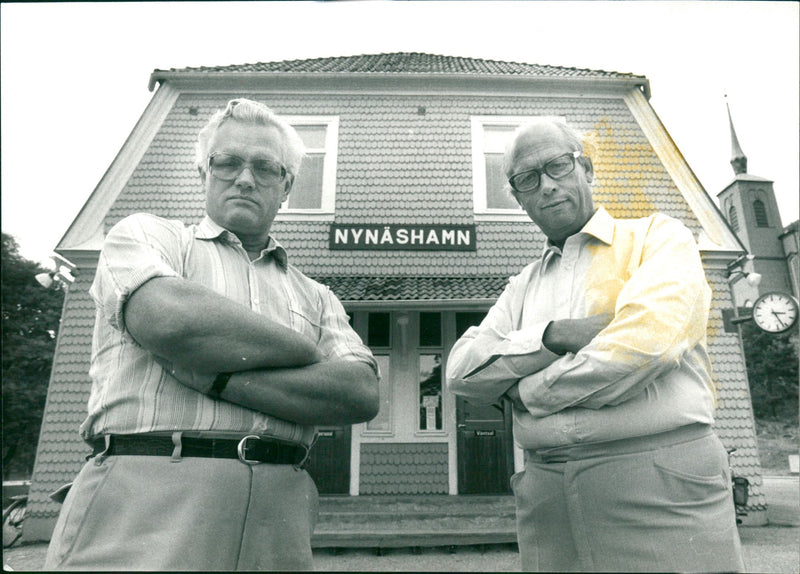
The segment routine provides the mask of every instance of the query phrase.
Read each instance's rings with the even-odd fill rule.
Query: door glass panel
[[[442,373],[441,354],[419,354],[419,431],[433,431],[442,430]]]
[[[440,347],[442,344],[442,324],[440,312],[421,312],[419,320],[419,346],[424,347]]]
[[[380,400],[380,408],[376,417],[367,423],[366,428],[370,431],[374,431],[391,432],[391,393],[390,384],[391,380],[390,365],[390,355],[373,353],[380,369],[381,377],[379,386]]]

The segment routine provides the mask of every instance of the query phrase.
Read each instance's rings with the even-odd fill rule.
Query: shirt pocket
[[[317,303],[316,305],[305,296],[297,296],[292,290],[287,288],[287,298],[289,305],[289,320],[291,328],[315,342],[319,341],[321,333],[320,325],[321,321],[320,313],[321,307],[321,303]]]

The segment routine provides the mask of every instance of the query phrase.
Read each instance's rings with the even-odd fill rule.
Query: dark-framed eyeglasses
[[[282,182],[285,178],[287,173],[286,168],[279,162],[265,158],[248,161],[234,154],[223,152],[215,152],[208,156],[208,169],[210,174],[216,178],[225,181],[234,181],[248,165],[257,185],[267,186]]]
[[[581,156],[582,152],[577,150],[552,159],[541,168],[529,170],[518,173],[509,178],[509,183],[514,190],[518,193],[532,193],[538,191],[541,181],[541,177],[542,173],[546,173],[550,178],[557,179],[563,178],[573,172],[575,168],[575,159]]]

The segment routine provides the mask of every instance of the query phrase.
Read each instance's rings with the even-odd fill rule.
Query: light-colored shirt
[[[237,236],[207,218],[195,226],[146,214],[135,214],[122,220],[109,231],[100,255],[96,274],[90,293],[97,306],[90,373],[92,385],[88,406],[88,417],[81,426],[81,435],[88,440],[102,434],[192,431],[195,436],[219,436],[255,434],[311,444],[316,431],[315,427],[282,420],[226,401],[216,400],[182,384],[156,362],[153,355],[134,341],[125,326],[123,309],[130,295],[148,280],[158,277],[181,277],[200,284],[308,337],[327,360],[348,360],[365,362],[377,371],[376,360],[351,327],[341,303],[329,289],[307,277],[288,263],[286,251],[271,237],[260,257],[252,262]]]
[[[706,346],[706,328],[711,296],[695,240],[689,230],[677,220],[659,214],[639,220],[614,220],[601,206],[580,232],[567,239],[562,250],[548,242],[541,258],[514,276],[480,325],[469,329],[453,347],[447,365],[447,382],[449,390],[479,403],[494,403],[516,382],[526,410],[514,409],[514,434],[516,442],[524,449],[544,449],[643,436],[674,429],[691,423],[712,423],[716,397]],[[613,313],[613,321],[579,352],[560,356],[547,349],[541,341],[546,327],[553,320],[585,317],[600,313]]]

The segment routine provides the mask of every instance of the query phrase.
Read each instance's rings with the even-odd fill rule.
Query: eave
[[[168,83],[179,91],[206,91],[229,90],[233,84],[245,90],[302,92],[306,91],[347,93],[352,92],[377,91],[440,93],[451,93],[455,90],[465,90],[493,94],[538,91],[569,92],[577,96],[590,93],[595,96],[598,92],[621,93],[636,87],[649,101],[650,95],[649,81],[643,77],[574,77],[458,74],[382,73],[317,73],[299,72],[287,73],[265,72],[174,72],[157,70],[152,73],[148,84],[151,91],[159,84]]]

